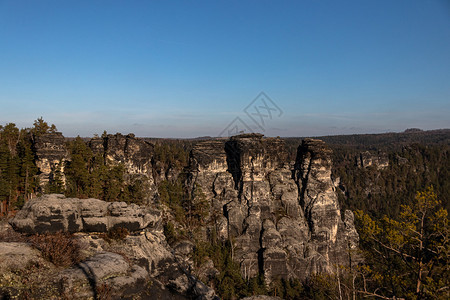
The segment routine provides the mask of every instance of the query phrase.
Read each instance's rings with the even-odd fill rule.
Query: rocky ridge
[[[319,272],[333,272],[336,264],[346,264],[349,260],[349,251],[358,245],[358,235],[353,225],[353,213],[347,210],[342,221],[334,183],[331,177],[331,152],[321,140],[305,139],[298,149],[296,162],[287,162],[283,143],[280,139],[266,138],[256,134],[232,137],[229,141],[209,141],[198,143],[192,150],[189,169],[191,185],[196,184],[200,185],[211,204],[211,214],[216,216],[214,226],[209,228],[210,232],[215,231],[221,239],[235,240],[234,259],[240,263],[242,274],[248,279],[263,273],[267,283],[276,278],[305,278],[309,274]]]
[[[383,152],[379,152],[375,154],[369,151],[367,151],[360,153],[355,159],[356,166],[360,168],[366,168],[370,166],[374,166],[379,170],[386,168],[389,166],[389,159],[386,153]]]
[[[210,140],[197,143],[191,152],[188,166],[185,171],[187,178],[186,184],[191,188],[200,187],[211,207],[208,217],[212,223],[204,229],[204,239],[214,235],[220,239],[233,241],[233,259],[240,264],[242,275],[247,279],[263,274],[267,284],[277,278],[306,278],[309,274],[319,272],[334,272],[337,264],[348,264],[350,250],[358,246],[358,235],[353,224],[353,215],[350,210],[341,215],[335,188],[338,184],[331,177],[331,151],[321,140],[307,139],[298,147],[296,161],[288,161],[283,140],[276,138],[265,138],[259,134],[245,134],[225,140]],[[27,232],[38,232],[44,228],[56,228],[73,232],[105,231],[116,226],[123,226],[135,231],[143,230],[160,222],[161,216],[159,212],[126,205],[125,203],[97,204],[91,203],[98,208],[89,216],[83,211],[85,203],[99,201],[95,199],[65,199],[67,203],[72,202],[70,208],[54,206],[31,209],[32,204],[27,203],[28,215],[23,218],[30,221],[12,221],[13,225]],[[148,184],[148,199],[158,198],[156,183],[164,179],[161,174],[165,174],[153,155],[154,145],[131,135],[116,134],[90,140],[88,144],[94,153],[102,155],[108,165],[124,164],[128,181],[134,178],[144,178]],[[50,160],[56,165],[71,159],[61,142],[61,136],[46,135],[47,143],[36,144],[37,162],[42,174],[51,174],[54,169],[42,167]],[[370,162],[361,158],[361,166],[365,168]],[[181,256],[188,257],[192,251],[192,246]],[[52,151],[51,141],[54,137],[57,147]],[[20,211],[18,218],[26,213]],[[60,214],[57,218],[48,217]],[[145,201],[151,206],[152,201]]]

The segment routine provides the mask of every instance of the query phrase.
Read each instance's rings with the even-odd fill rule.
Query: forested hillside
[[[430,131],[408,130],[402,133],[395,133],[360,135],[328,136],[318,138],[326,142],[333,151],[333,175],[338,185],[338,190],[341,208],[354,210],[361,209],[370,213],[375,217],[379,217],[385,214],[395,216],[399,214],[401,204],[406,204],[414,198],[416,192],[432,185],[435,191],[443,201],[446,208],[450,209],[450,159],[449,155],[450,145],[450,130],[438,130]],[[289,153],[294,153],[302,138],[285,138]],[[369,160],[371,165],[361,165],[363,159]]]

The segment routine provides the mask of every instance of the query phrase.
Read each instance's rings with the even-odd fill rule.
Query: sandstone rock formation
[[[116,297],[120,296],[121,298],[129,296],[144,289],[149,279],[147,271],[137,265],[130,265],[121,254],[109,252],[99,252],[72,268],[66,269],[58,274],[57,279],[61,287],[61,294],[70,295],[77,299],[87,299],[92,297],[96,299],[100,298],[101,288],[102,286],[109,289],[108,294]]]
[[[142,139],[136,138],[133,134],[123,135],[118,133],[114,135],[110,134],[104,137],[94,137],[87,143],[95,155],[100,155],[104,158],[106,166],[116,166],[120,164],[124,166],[126,175],[124,179],[127,183],[132,183],[138,180],[143,182],[148,196],[146,200],[151,200],[156,195],[157,191],[154,178],[156,173],[154,165],[158,165],[153,160],[153,144]],[[36,156],[35,161],[39,171],[40,185],[43,189],[46,184],[53,180],[61,180],[63,186],[65,186],[66,178],[65,179],[64,168],[66,163],[71,160],[70,154],[67,149],[65,138],[61,133],[49,133],[37,136],[33,146]],[[159,170],[160,173],[164,174],[166,170]]]
[[[380,152],[379,152],[375,154],[369,151],[365,151],[365,152],[360,153],[360,155],[356,157],[356,165],[360,168],[366,168],[370,166],[374,166],[379,170],[383,169],[389,166],[389,159],[386,153]]]
[[[22,268],[26,268],[28,264],[33,263],[43,263],[44,261],[40,252],[27,243],[21,242],[0,242],[0,270],[13,270]]]
[[[89,199],[67,198],[63,195],[55,194],[51,194],[29,200],[10,222],[14,229],[20,232],[29,233],[54,232],[62,231],[67,232],[105,232],[112,228],[119,227],[123,227],[131,231],[141,230],[150,226],[155,226],[160,220],[160,213],[156,210],[148,208],[143,208],[133,204],[128,205],[124,202],[107,202],[96,199]]]
[[[154,146],[152,144],[141,139],[135,138],[134,134],[123,135],[118,133],[114,135],[107,135],[107,137],[103,139],[103,154],[108,165],[117,165],[122,163],[127,171],[128,174],[146,176],[148,180],[152,180],[152,164],[153,150]],[[96,141],[92,140],[90,144],[94,145]],[[99,146],[95,149],[99,150]]]
[[[283,141],[277,138],[265,138],[259,134],[244,134],[225,140],[210,140],[197,143],[190,154],[189,165],[186,169],[188,186],[192,189],[200,187],[210,204],[209,215],[211,222],[203,232],[206,238],[213,235],[233,242],[233,259],[240,264],[242,275],[247,279],[263,274],[268,284],[275,278],[296,278],[303,279],[315,272],[334,272],[337,264],[346,264],[349,260],[349,250],[358,247],[358,235],[353,224],[353,215],[350,210],[341,215],[335,188],[337,184],[331,177],[331,151],[321,140],[305,139],[298,148],[296,161],[289,161]],[[130,236],[127,240],[126,250],[152,278],[160,277],[162,282],[169,282],[174,290],[183,293],[187,290],[208,290],[195,278],[188,274],[189,262],[183,261],[182,256],[187,257],[195,245],[187,243],[175,245],[175,252],[168,248],[164,238],[160,233],[148,233],[148,228],[160,228],[161,213],[155,209],[140,207],[123,203],[109,203],[94,199],[67,199],[62,196],[52,195],[29,201],[10,223],[18,230],[27,233],[64,231],[75,232],[104,232],[116,226],[126,227],[133,232],[145,230],[146,234]],[[94,153],[102,155],[109,166],[124,165],[128,180],[143,179],[148,183],[147,197],[152,200],[157,192],[155,184],[167,174],[153,158],[154,145],[131,135],[116,134],[91,139],[88,144]],[[42,162],[51,161],[58,166],[65,160],[69,160],[60,135],[49,135],[44,138],[57,140],[56,152],[52,152],[51,142],[37,144],[36,150]],[[370,159],[360,156],[361,168],[373,164],[384,166],[382,156]],[[96,246],[97,251],[111,251],[107,247],[92,240],[88,243]],[[210,260],[203,268],[213,275],[215,269]],[[164,271],[175,266],[179,266],[175,277]],[[49,174],[54,170],[44,163],[38,165]],[[151,208],[152,201],[147,201]]]
[[[34,148],[36,157],[35,162],[40,174],[39,175],[39,182],[41,187],[43,187],[51,180],[60,179],[63,185],[65,184],[64,166],[69,157],[67,149],[65,145],[65,139],[61,132],[57,132],[55,133],[49,133],[35,137]]]
[[[76,232],[77,240],[84,246],[84,251],[88,258],[71,268],[60,271],[54,267],[47,267],[46,274],[53,277],[51,286],[55,289],[55,293],[60,293],[75,299],[99,298],[101,293],[106,292],[115,299],[121,299],[145,293],[148,297],[148,293],[154,294],[163,299],[217,299],[214,290],[204,284],[191,272],[188,264],[179,258],[169,246],[162,231],[160,212],[155,209],[140,207],[134,204],[128,205],[122,202],[107,202],[96,199],[88,199],[66,198],[62,195],[52,194],[30,200],[9,223],[19,232],[45,234],[59,231]],[[0,254],[6,259],[0,263],[5,269],[22,268],[31,261],[43,262],[40,252],[24,243],[0,243]],[[132,233],[121,242],[105,241],[100,233],[116,227],[125,227]],[[16,267],[14,263],[14,259],[20,259],[22,263]],[[0,276],[10,276],[1,272]]]
[[[321,140],[305,140],[299,148],[296,162],[287,162],[283,143],[280,139],[264,138],[257,134],[247,134],[234,137],[227,141],[209,141],[198,143],[192,150],[189,169],[191,186],[200,185],[211,205],[211,215],[215,215],[214,226],[209,228],[209,232],[215,231],[220,238],[234,240],[234,259],[240,263],[242,273],[247,279],[263,273],[268,283],[275,278],[304,278],[313,272],[327,271],[332,272],[336,263],[347,264],[349,245],[356,248],[358,237],[353,225],[353,214],[348,210],[342,220],[334,184],[331,178],[331,152]]]

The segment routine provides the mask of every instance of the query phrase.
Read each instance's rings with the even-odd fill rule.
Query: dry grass
[[[113,297],[111,297],[112,287],[105,283],[101,283],[103,284],[99,284],[96,288],[96,299],[101,300],[109,300]]]

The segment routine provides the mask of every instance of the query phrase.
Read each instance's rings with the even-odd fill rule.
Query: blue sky
[[[41,1],[0,0],[0,124],[14,122],[20,127],[28,127],[40,116],[50,123],[54,123],[65,136],[91,136],[95,133],[133,132],[138,136],[175,137],[218,136],[237,116],[251,131],[258,131],[270,136],[301,136],[402,131],[413,126],[425,129],[450,128],[450,4],[448,0],[296,1]],[[260,113],[266,115],[264,125],[260,127],[243,111],[254,99]],[[271,115],[255,98],[263,91],[281,112]]]

